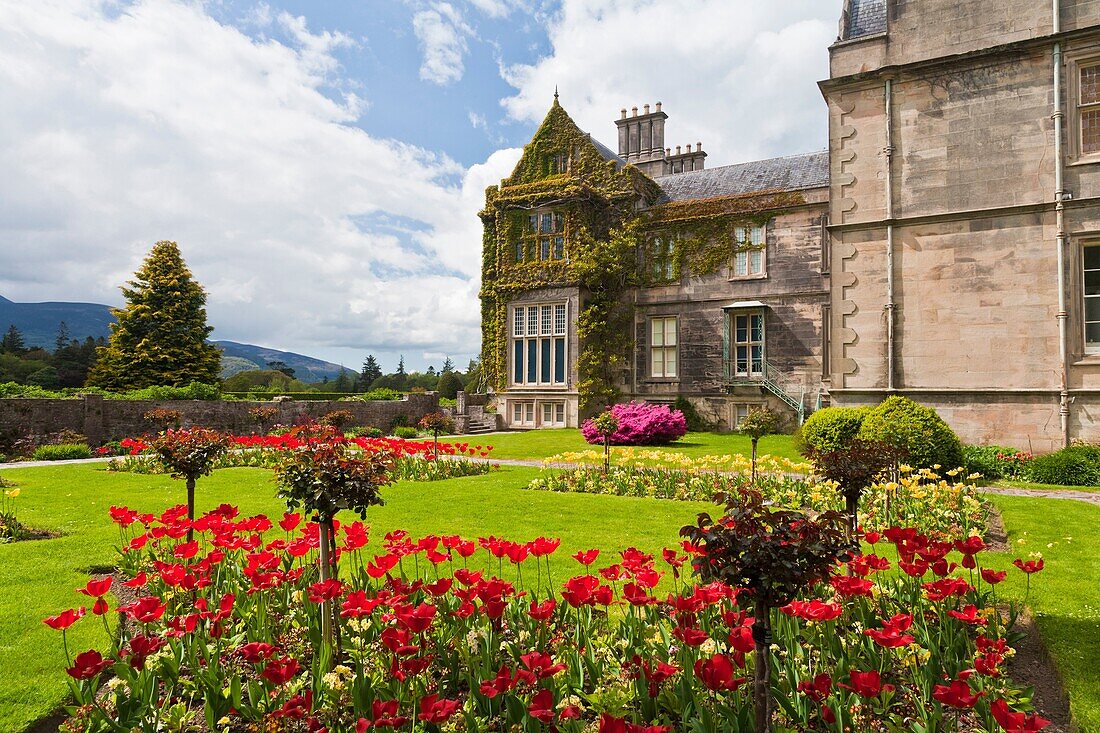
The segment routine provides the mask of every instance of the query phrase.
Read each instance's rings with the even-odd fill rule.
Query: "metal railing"
[[[727,383],[733,386],[761,386],[776,396],[797,413],[799,426],[806,416],[805,397],[805,384],[799,379],[780,370],[765,360],[756,360],[749,365],[760,368],[738,375],[736,359],[725,361],[725,372]]]

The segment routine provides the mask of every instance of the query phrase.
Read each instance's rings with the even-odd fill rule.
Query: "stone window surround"
[[[568,299],[563,300],[554,299],[546,301],[518,302],[508,305],[507,343],[508,347],[507,362],[509,390],[520,389],[535,389],[555,391],[565,391],[569,390],[570,372],[570,304]],[[546,338],[551,338],[551,382],[527,382],[528,369],[524,369],[524,382],[515,382],[515,345],[518,340],[524,342],[525,358],[528,354],[526,342],[532,338],[540,341]],[[533,336],[528,332],[530,328],[529,311],[536,308],[541,321],[542,307],[550,307],[553,319],[553,327],[548,335],[541,332]],[[556,346],[554,342],[564,338],[563,356],[565,366],[564,381],[554,381]],[[516,314],[519,309],[523,309],[525,314],[523,336],[517,335],[517,327]],[[536,349],[539,360],[536,370],[541,369],[542,362],[541,355],[542,343]],[[564,307],[564,323],[559,323],[559,307]]]
[[[1087,154],[1081,153],[1080,88],[1080,73],[1082,68],[1093,66],[1100,66],[1100,46],[1093,46],[1072,50],[1065,53],[1066,125],[1067,146],[1065,151],[1067,165],[1079,165],[1100,163],[1100,151]]]
[[[569,232],[569,224],[563,208],[540,207],[524,212],[524,221],[519,238],[513,245],[515,250],[512,254],[513,263],[551,261],[569,261],[567,247]],[[548,215],[555,223],[560,216],[560,230],[543,231],[541,225],[543,217]],[[549,241],[547,256],[543,257],[542,244],[543,240]],[[535,217],[536,223],[535,228],[531,230],[529,221],[530,217]],[[521,246],[524,256],[521,260],[519,256]]]
[[[1087,341],[1086,334],[1084,267],[1084,255],[1087,248],[1095,247],[1100,248],[1100,235],[1093,235],[1080,238],[1078,247],[1073,248],[1074,277],[1078,295],[1074,300],[1074,306],[1069,310],[1072,314],[1075,310],[1079,315],[1079,320],[1077,336],[1084,357],[1083,361],[1090,363],[1100,363],[1100,344],[1089,346]]]
[[[760,280],[767,279],[768,275],[767,256],[767,241],[769,230],[769,226],[767,223],[757,228],[762,230],[762,246],[759,250],[761,254],[761,272],[757,273],[748,272],[747,274],[741,275],[735,274],[735,262],[736,252],[732,253],[730,262],[728,279],[732,281]],[[733,229],[742,228],[750,230],[758,227],[748,226],[741,227],[739,226]],[[751,257],[748,257],[749,263],[747,267],[751,265]],[[731,232],[731,244],[733,240],[733,236]]]

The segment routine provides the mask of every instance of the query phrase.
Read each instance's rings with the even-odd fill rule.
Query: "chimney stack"
[[[626,108],[620,110],[620,119],[616,121],[618,132],[618,151],[620,156],[650,176],[658,176],[663,174],[665,170],[664,160],[666,156],[664,137],[664,125],[667,115],[662,110],[662,104],[658,101],[655,105],[643,104],[641,115],[637,106],[631,107],[631,113],[628,118]]]

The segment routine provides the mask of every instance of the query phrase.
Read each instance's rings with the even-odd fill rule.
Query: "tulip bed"
[[[462,460],[466,458],[485,458],[491,455],[494,446],[465,442],[435,443],[431,440],[411,440],[395,438],[344,437],[335,433],[325,436],[324,440],[340,442],[365,453],[386,452],[394,457],[393,475],[395,479],[418,481],[433,481],[487,474],[496,468],[487,462]],[[297,431],[281,435],[242,435],[228,436],[232,448],[217,459],[213,468],[273,468],[281,462],[287,452],[317,440]],[[108,461],[108,470],[147,474],[156,474],[168,472],[156,458],[149,443],[145,438],[126,438],[119,444],[128,454]]]
[[[546,470],[528,485],[528,489],[557,492],[603,494],[689,501],[709,501],[718,493],[734,494],[750,482],[751,462],[743,456],[709,456],[694,458],[682,454],[657,451],[618,449],[612,455],[615,463],[606,474],[602,469],[602,454],[592,451],[561,454],[545,459]],[[861,523],[868,528],[885,528],[897,525],[916,527],[925,532],[939,532],[955,536],[985,531],[989,511],[980,498],[977,485],[955,481],[958,471],[951,470],[945,478],[928,469],[915,470],[902,465],[897,481],[876,482],[865,494],[861,507]],[[758,459],[755,487],[776,505],[795,509],[808,508],[818,511],[843,510],[845,500],[834,484],[814,476],[812,464],[764,455]]]
[[[645,732],[751,730],[751,703],[745,682],[755,664],[750,614],[730,586],[693,584],[689,569],[701,550],[687,543],[665,549],[658,558],[631,548],[620,553],[612,566],[593,571],[599,550],[577,552],[572,577],[551,577],[551,561],[559,541],[542,537],[521,544],[495,537],[413,536],[399,530],[387,533],[378,552],[370,552],[368,529],[359,521],[339,527],[341,578],[322,584],[317,579],[317,528],[297,515],[241,517],[232,505],[223,505],[190,523],[179,506],[155,516],[116,506],[110,513],[119,530],[121,580],[94,579],[81,589],[91,607],[65,610],[45,622],[61,631],[121,614],[119,636],[105,655],[93,649],[69,656],[68,672],[77,706],[68,730],[182,730],[202,722],[209,730],[485,730]],[[949,538],[896,527],[864,536],[872,552],[855,557],[775,614],[771,658],[778,730],[913,730],[1024,731],[1041,729],[1045,721],[1029,712],[1029,700],[1003,673],[1011,653],[1013,609],[997,601],[997,587],[1006,574],[982,567],[984,544],[976,535]],[[320,637],[321,603],[338,605],[340,651],[331,659]],[[1043,564],[1032,560],[1016,564],[1030,578]],[[106,595],[124,593],[131,596],[112,610]],[[183,541],[190,527],[197,533],[194,542]]]

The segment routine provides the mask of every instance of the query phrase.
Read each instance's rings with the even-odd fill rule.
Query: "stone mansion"
[[[572,426],[612,398],[667,402],[686,397],[708,421],[732,429],[753,405],[770,404],[796,422],[821,405],[870,405],[896,393],[936,408],[966,441],[1048,451],[1076,439],[1100,440],[1100,0],[843,0],[838,40],[830,47],[830,78],[819,83],[829,124],[829,150],[708,169],[703,146],[665,147],[666,114],[660,103],[619,112],[617,153],[576,127],[557,99],[511,176],[487,191],[482,291],[483,369],[508,427]]]

